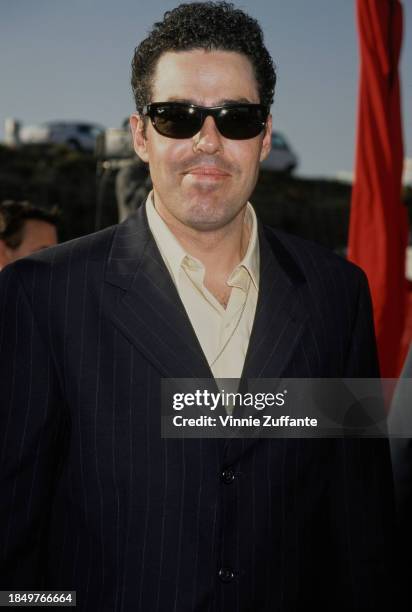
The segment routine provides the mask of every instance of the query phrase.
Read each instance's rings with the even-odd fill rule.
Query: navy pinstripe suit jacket
[[[308,610],[379,610],[385,607],[385,586],[390,558],[392,518],[392,488],[388,448],[384,440],[161,440],[160,435],[160,381],[162,377],[212,377],[203,353],[149,230],[143,206],[124,223],[50,249],[10,265],[0,274],[1,444],[0,581],[3,589],[77,589],[78,610],[166,612],[244,612]],[[260,227],[261,271],[260,292],[243,377],[374,377],[378,372],[367,282],[361,271],[328,251],[290,236]],[[231,466],[235,478],[221,478],[222,470]]]

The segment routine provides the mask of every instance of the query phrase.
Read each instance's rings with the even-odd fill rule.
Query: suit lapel
[[[273,232],[260,226],[259,235],[261,269],[260,273],[259,294],[254,323],[240,383],[240,391],[255,393],[265,391],[275,392],[281,381],[273,387],[264,386],[260,380],[264,378],[279,379],[286,376],[294,354],[299,345],[299,341],[307,324],[308,314],[301,300],[299,290],[305,279],[298,265]],[[258,440],[260,429],[256,428],[256,438],[230,440],[225,442],[225,462],[232,463]],[[258,413],[254,417],[260,418],[262,414]],[[239,429],[239,436],[243,435]]]
[[[111,311],[112,321],[134,345],[159,371],[165,378],[212,378],[211,372],[181,300],[149,229],[144,204],[134,215],[117,227],[109,259],[105,278],[107,282],[123,289]]]
[[[271,378],[278,378],[283,374],[297,346],[307,320],[308,314],[300,299],[299,292],[299,287],[305,280],[298,266],[273,233],[260,227],[259,236],[261,268],[259,294],[254,323],[242,375],[242,379]]]

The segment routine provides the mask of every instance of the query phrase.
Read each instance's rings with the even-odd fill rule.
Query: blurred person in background
[[[22,202],[9,200],[0,203],[0,270],[10,263],[45,248],[56,245],[58,241],[57,229],[58,215],[55,209],[49,211],[33,205],[26,201]]]
[[[147,164],[144,163],[137,157],[120,169],[117,173],[115,187],[118,206],[119,222],[124,221],[129,215],[134,213],[140,205],[144,202],[152,188],[152,182],[149,173]]]

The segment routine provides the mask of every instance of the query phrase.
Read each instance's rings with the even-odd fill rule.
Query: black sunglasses
[[[228,139],[239,140],[254,138],[264,129],[269,112],[268,108],[260,104],[236,103],[212,107],[205,107],[183,102],[158,102],[144,106],[139,112],[150,117],[152,124],[158,133],[169,138],[184,139],[192,137],[199,132],[207,116],[212,116],[221,135]]]

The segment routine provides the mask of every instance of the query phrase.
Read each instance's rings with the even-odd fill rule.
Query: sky
[[[94,121],[108,127],[119,127],[123,119],[134,110],[130,84],[130,63],[134,48],[147,34],[154,22],[161,19],[164,12],[179,4],[178,0],[133,0],[64,0],[0,0],[0,141],[4,136],[4,119],[11,116],[27,124],[57,119]],[[256,18],[262,26],[267,47],[276,64],[278,78],[273,112],[274,128],[284,133],[300,159],[299,175],[333,177],[339,174],[353,171],[359,62],[354,0],[235,0],[234,4]],[[405,155],[412,159],[412,0],[404,0],[404,36],[401,63],[401,76]]]

